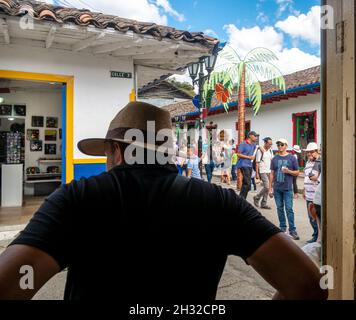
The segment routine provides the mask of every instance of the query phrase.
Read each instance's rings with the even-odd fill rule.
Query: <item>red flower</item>
[[[229,91],[222,85],[224,84],[219,83],[215,85],[215,94],[217,99],[223,103],[226,103],[230,97]]]

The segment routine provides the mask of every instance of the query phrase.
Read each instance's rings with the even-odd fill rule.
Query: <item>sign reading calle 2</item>
[[[124,78],[128,79],[132,78],[132,73],[130,72],[124,72],[114,71],[109,72],[111,73],[111,77],[114,78]]]

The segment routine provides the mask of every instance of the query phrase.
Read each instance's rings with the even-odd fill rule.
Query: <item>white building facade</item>
[[[247,103],[245,118],[245,132],[254,131],[259,134],[259,144],[263,143],[262,139],[269,136],[274,141],[280,138],[288,139],[290,152],[294,145],[299,145],[303,150],[309,142],[316,142],[318,146],[322,144],[322,121],[320,87],[320,67],[317,66],[285,76],[286,86],[286,91],[277,91],[268,83],[262,83],[263,93],[262,105],[258,114],[254,115],[252,107]],[[237,96],[233,96],[233,102],[229,104],[229,112],[226,112],[222,105],[210,107],[204,120],[206,127],[211,124],[216,125],[216,132],[213,136],[215,142],[225,143],[232,140],[237,144],[238,142]],[[199,117],[199,112],[188,100],[187,102],[166,107],[172,113],[172,119],[179,134],[176,144],[198,144],[199,132],[196,128]],[[208,131],[205,127],[202,131],[203,143],[206,144],[208,140]],[[184,113],[179,112],[184,109]]]
[[[138,90],[146,85],[161,81],[173,74],[182,74],[189,63],[196,62],[202,57],[212,54],[218,48],[219,40],[206,36],[202,33],[191,33],[167,27],[130,20],[73,8],[62,8],[35,1],[19,1],[5,0],[0,2],[0,83],[6,81],[34,81],[61,85],[61,126],[63,131],[62,156],[63,183],[105,171],[105,159],[86,156],[78,150],[77,144],[82,138],[104,137],[111,120],[128,102],[136,99]],[[0,96],[16,104],[16,97],[4,88],[0,88]],[[29,103],[25,98],[19,97],[22,103]],[[26,129],[32,127],[26,124]]]

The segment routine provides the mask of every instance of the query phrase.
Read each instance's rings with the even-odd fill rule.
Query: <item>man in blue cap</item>
[[[240,196],[246,199],[249,192],[251,188],[252,164],[252,163],[255,158],[256,144],[255,144],[258,138],[258,134],[254,131],[250,131],[247,136],[247,139],[239,145],[237,154],[239,159],[237,164],[237,168],[241,171],[243,177],[242,188],[241,186]]]

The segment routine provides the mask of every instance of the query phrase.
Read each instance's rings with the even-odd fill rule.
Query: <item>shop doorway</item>
[[[19,214],[29,214],[29,207],[34,212],[42,201],[44,197],[50,194],[65,181],[65,156],[65,125],[66,85],[60,82],[50,82],[3,78],[0,78],[0,185],[0,219],[10,221],[12,217],[17,220]]]

